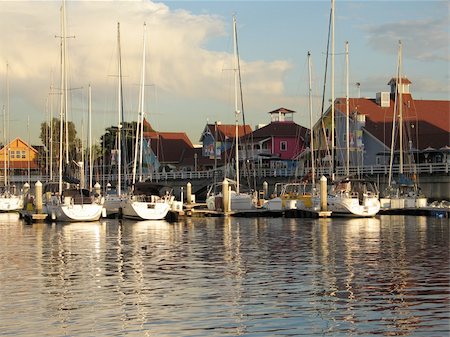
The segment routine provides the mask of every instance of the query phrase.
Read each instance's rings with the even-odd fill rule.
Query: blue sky
[[[233,13],[237,15],[239,43],[246,121],[252,126],[269,122],[268,112],[282,106],[296,111],[295,122],[308,126],[307,86],[308,76],[306,52],[312,52],[313,74],[314,113],[318,118],[324,67],[330,1],[133,1],[68,1],[67,6],[68,30],[75,38],[69,40],[71,103],[72,110],[70,118],[76,123],[79,136],[82,122],[86,130],[87,84],[93,85],[94,136],[98,138],[104,128],[117,123],[116,90],[117,21],[121,23],[121,36],[124,77],[124,98],[127,120],[136,120],[141,69],[143,22],[147,22],[147,28],[146,117],[158,131],[185,131],[193,143],[197,143],[206,122],[234,123],[233,103],[231,22]],[[360,83],[361,96],[374,97],[377,91],[388,91],[387,81],[396,74],[398,39],[403,41],[403,73],[412,81],[411,92],[416,99],[450,99],[449,1],[336,1],[335,96],[345,95],[344,43],[349,40],[350,56],[350,96],[357,96],[356,82]],[[57,89],[59,74],[59,40],[54,38],[60,31],[59,1],[2,1],[0,8],[0,77],[1,104],[6,105],[6,62],[9,66],[10,105],[10,138],[17,136],[27,139],[26,121],[29,115],[32,144],[38,143],[38,125],[48,117],[52,100],[49,91],[52,80]],[[54,115],[58,113],[58,102],[53,98]]]

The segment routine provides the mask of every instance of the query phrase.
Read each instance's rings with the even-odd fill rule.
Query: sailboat
[[[68,188],[63,190],[63,129],[66,133],[66,151],[65,155],[67,167],[69,163],[68,149],[67,110],[68,106],[67,89],[68,91],[66,69],[67,57],[65,5],[65,0],[63,0],[61,10],[61,37],[62,41],[61,48],[61,76],[60,121],[59,169],[58,194],[48,195],[45,201],[45,211],[49,216],[51,220],[72,222],[81,221],[95,221],[99,220],[102,214],[103,205],[100,198],[91,196],[88,190],[78,187]]]
[[[407,142],[404,142],[405,135],[404,131],[403,100],[403,95],[405,94],[402,71],[402,44],[399,40],[397,77],[395,79],[395,100],[394,113],[392,125],[391,144],[390,160],[388,182],[388,186],[380,200],[382,211],[410,209],[427,206],[427,199],[423,194],[417,183],[417,177],[415,173],[408,177],[404,171],[404,157],[406,153],[405,148]],[[393,168],[395,149],[395,135],[398,130],[398,137],[399,173],[397,178],[394,182],[393,175]],[[414,163],[410,163],[412,167],[414,167]],[[398,115],[398,125],[396,125]]]
[[[334,181],[328,195],[328,209],[332,212],[332,216],[369,217],[375,216],[380,211],[380,203],[378,199],[378,191],[375,185],[371,182],[365,179],[358,177],[354,177],[350,175],[350,149],[349,140],[350,136],[349,121],[349,83],[348,70],[349,66],[348,57],[348,41],[345,45],[347,83],[346,88],[346,165],[346,177]],[[334,96],[331,103],[334,105]]]
[[[138,154],[139,152],[139,184],[145,186],[145,182],[142,182],[142,169],[143,137],[144,108],[145,90],[145,75],[146,53],[146,24],[144,23],[143,45],[142,72],[138,120],[136,131],[136,140],[134,162],[133,166],[132,193],[127,197],[122,199],[120,207],[121,207],[123,217],[142,220],[161,220],[165,218],[171,207],[174,197],[170,194],[160,197],[157,189],[148,191],[144,189],[139,190],[136,181]],[[152,184],[147,182],[147,185]]]
[[[120,213],[123,201],[129,197],[127,195],[122,193],[122,123],[122,95],[122,75],[121,54],[120,31],[120,23],[117,23],[117,45],[118,51],[117,55],[118,77],[118,93],[117,100],[118,114],[117,137],[117,182],[115,191],[106,190],[104,205],[107,216],[114,216]],[[107,186],[110,186],[109,181]]]
[[[311,172],[304,177],[299,181],[284,183],[277,183],[275,186],[275,190],[280,189],[279,193],[275,192],[275,196],[264,203],[263,207],[271,211],[276,211],[301,210],[309,211],[314,209],[312,196],[316,194],[315,179],[314,147],[312,113],[311,64],[311,55],[308,51],[309,85],[309,101],[310,123],[310,143],[309,150],[311,158]]]
[[[233,31],[234,53],[234,70],[235,118],[235,163],[236,181],[226,177],[225,180],[228,185],[229,191],[228,195],[230,199],[229,205],[231,211],[241,211],[256,209],[256,199],[252,194],[241,192],[240,187],[239,158],[239,124],[238,117],[240,113],[238,106],[238,85],[239,67],[237,47],[237,39],[236,16],[233,16]],[[220,211],[227,211],[223,209],[223,196],[222,192],[223,186],[223,182],[217,182],[209,186],[207,194],[206,202],[208,210]]]
[[[8,158],[9,152],[7,136],[6,125],[9,118],[9,87],[8,72],[9,66],[7,63],[7,106],[6,111],[4,108],[3,114],[4,118],[3,119],[4,129],[3,127],[4,141],[3,155],[4,161],[4,188],[0,194],[0,212],[12,212],[17,211],[23,208],[24,204],[24,200],[23,195],[18,195],[11,190],[11,186],[9,185],[8,164]]]
[[[331,186],[329,186],[327,196],[327,204],[328,210],[332,212],[332,216],[357,217],[371,217],[376,215],[380,209],[380,203],[378,199],[378,191],[375,185],[370,181],[356,177],[350,176],[349,167],[349,136],[350,132],[349,127],[349,105],[348,48],[348,43],[346,43],[346,66],[347,70],[346,107],[346,167],[346,176],[336,179],[334,171],[335,163],[335,129],[334,125],[335,119],[334,75],[334,57],[335,53],[334,32],[334,19],[335,15],[334,0],[331,3],[331,124],[331,149],[330,166],[332,171],[331,178]]]

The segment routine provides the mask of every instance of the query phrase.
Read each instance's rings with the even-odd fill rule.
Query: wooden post
[[[43,184],[39,181],[38,180],[35,184],[35,198],[36,212],[38,213],[42,213],[43,205],[42,185]]]
[[[264,198],[268,198],[268,182],[266,181],[264,181],[263,184]]]
[[[190,206],[192,202],[192,184],[189,182],[188,182],[186,187],[186,191],[187,205],[189,205]]]
[[[96,195],[100,195],[101,193],[101,186],[97,181],[96,184],[94,186],[94,194]]]
[[[230,199],[229,184],[227,179],[224,179],[222,187],[222,191],[223,201],[222,199],[223,205],[223,210],[225,214],[229,213],[230,211]]]
[[[321,211],[327,211],[327,178],[324,176],[323,175],[320,179],[320,195],[321,207]]]

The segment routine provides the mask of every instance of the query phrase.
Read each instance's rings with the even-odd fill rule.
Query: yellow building
[[[6,146],[0,149],[0,168],[1,176],[4,176],[5,172],[4,173],[5,166],[10,174],[17,174],[15,175],[25,174],[30,167],[30,170],[35,170],[39,168],[38,163],[38,151],[21,139],[17,137]]]

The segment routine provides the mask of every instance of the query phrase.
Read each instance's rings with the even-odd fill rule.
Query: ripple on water
[[[258,219],[198,219],[172,224],[164,222],[134,222],[110,220],[94,223],[25,225],[15,218],[0,223],[2,241],[0,248],[0,335],[35,336],[146,336],[349,336],[393,335],[400,336],[444,336],[449,334],[449,224],[431,218],[381,217],[377,219],[350,220]]]

